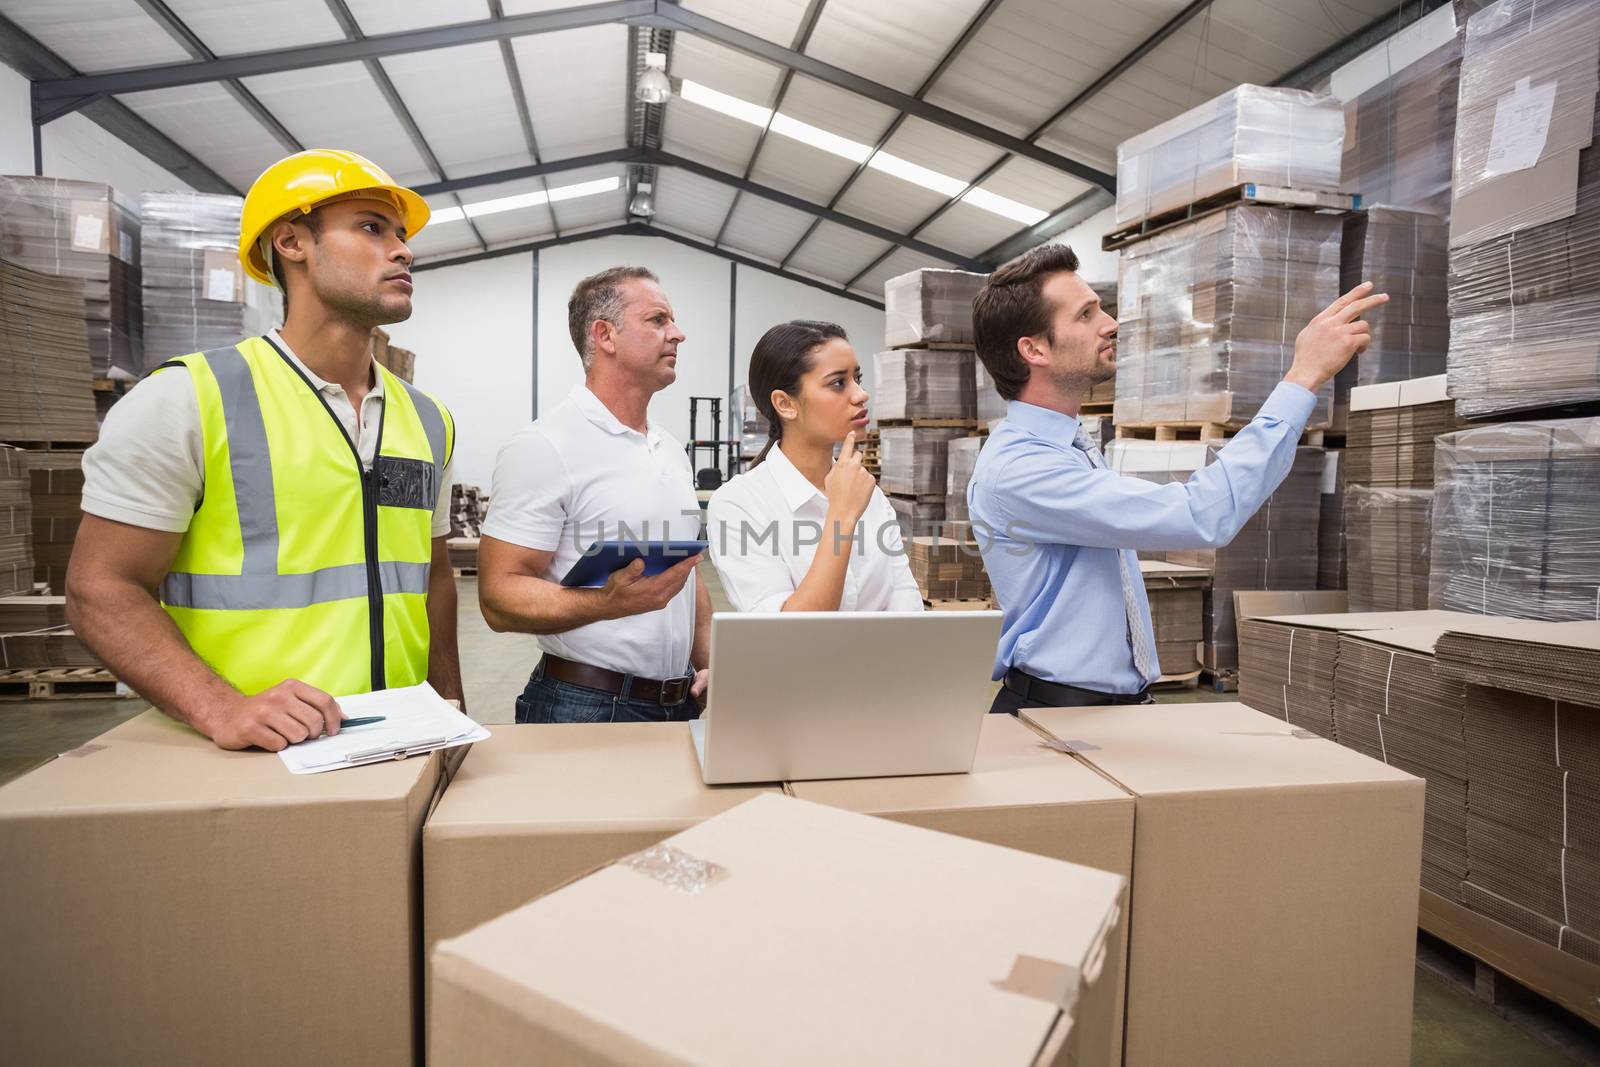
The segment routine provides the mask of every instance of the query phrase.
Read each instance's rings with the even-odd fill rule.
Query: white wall
[[[1118,277],[1118,253],[1102,251],[1101,239],[1116,226],[1115,205],[1112,204],[1097,214],[1054,237],[1048,243],[1070,244],[1080,260],[1079,275],[1089,282],[1115,282]]]
[[[144,191],[188,190],[190,186],[81,114],[74,113],[44,126],[42,138],[44,172],[47,176],[100,182],[108,184],[135,202]],[[0,63],[0,174],[31,175],[34,171],[29,80],[10,67]]]
[[[457,481],[489,487],[495,454],[510,434],[534,416],[531,391],[537,374],[539,410],[546,411],[562,401],[582,379],[582,366],[567,331],[566,304],[578,279],[608,267],[626,264],[647,266],[659,276],[687,339],[680,348],[677,381],[653,400],[649,416],[682,441],[688,441],[689,396],[727,397],[735,384],[744,383],[753,344],[769,326],[788,319],[811,318],[838,322],[847,329],[870,376],[871,357],[881,346],[884,316],[877,309],[751,268],[739,266],[732,344],[734,375],[730,381],[730,270],[735,269],[727,260],[661,238],[614,236],[547,249],[538,254],[537,359],[533,334],[533,255],[526,254],[419,272],[413,319],[388,328],[395,343],[417,352],[417,383],[449,406],[458,423]],[[710,436],[709,412],[702,410],[700,434]],[[729,415],[724,404],[724,438]]]
[[[387,327],[393,343],[417,353],[415,383],[448,406],[457,423],[454,480],[489,488],[496,453],[502,443],[530,419],[533,378],[532,337],[532,256],[518,255],[417,274],[413,316],[409,321]]]

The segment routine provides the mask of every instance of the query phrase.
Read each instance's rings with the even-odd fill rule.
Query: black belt
[[[567,660],[546,652],[538,666],[543,675],[557,680],[618,696],[622,695],[626,675],[606,669]],[[664,707],[675,707],[689,699],[692,675],[662,681],[633,677],[625,699],[655,703]]]
[[[1144,704],[1150,702],[1148,687],[1135,694],[1108,693],[1040,679],[1017,668],[1012,668],[1004,675],[1003,686],[1022,698],[1051,706],[1065,707]]]

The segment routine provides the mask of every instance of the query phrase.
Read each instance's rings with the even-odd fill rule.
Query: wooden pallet
[[[1475,963],[1474,985],[1476,994],[1493,1005],[1498,998],[1503,977],[1573,1013],[1593,1026],[1600,1026],[1600,968],[1526,935],[1424,888],[1420,891],[1418,924],[1422,931],[1471,956]]]
[[[1238,670],[1233,668],[1217,670],[1202,669],[1200,673],[1200,684],[1210,687],[1215,693],[1229,693],[1238,691]]]
[[[1117,439],[1148,440],[1163,442],[1222,442],[1232,438],[1249,423],[1236,426],[1232,424],[1200,421],[1180,421],[1167,423],[1152,424],[1116,425],[1115,430]],[[1300,445],[1326,448],[1330,443],[1342,444],[1342,435],[1330,442],[1328,432],[1321,429],[1309,429],[1302,432]]]
[[[95,667],[73,668],[37,668],[0,670],[0,702],[114,698],[118,695],[116,678],[103,668]]]
[[[85,451],[93,445],[94,441],[51,441],[21,440],[10,440],[2,443],[29,451]]]
[[[1150,685],[1152,689],[1160,691],[1189,690],[1198,688],[1200,679],[1203,672],[1198,670],[1181,674],[1163,675]]]
[[[1097,401],[1080,403],[1079,412],[1080,416],[1113,415],[1114,401]]]
[[[1186,223],[1235,206],[1258,205],[1296,209],[1326,214],[1347,214],[1362,207],[1360,195],[1295,189],[1251,183],[1244,183],[1185,205],[1159,213],[1111,231],[1102,239],[1102,250],[1113,251]]]
[[[956,418],[913,418],[915,419],[879,420],[879,427],[884,428],[943,428],[977,430],[980,425],[978,419]]]
[[[994,601],[989,598],[975,599],[925,599],[923,603],[928,611],[979,611],[990,610],[994,608]]]

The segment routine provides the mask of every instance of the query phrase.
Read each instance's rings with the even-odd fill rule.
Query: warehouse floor
[[[1511,1008],[1509,1018],[1470,997],[1471,975],[1455,960],[1425,950],[1416,975],[1413,1056],[1414,1067],[1492,1067],[1600,1063],[1600,1036],[1567,1017],[1541,1010],[1542,1005]],[[142,712],[146,705],[136,699],[35,702],[0,705],[0,784]],[[487,628],[476,606],[476,579],[461,579],[460,646],[469,709],[476,720],[491,724],[512,722],[514,702],[538,653],[532,636],[495,634]],[[1201,689],[1162,694],[1163,701],[1229,700],[1235,698]],[[712,568],[706,567],[714,604],[720,611],[728,606]]]

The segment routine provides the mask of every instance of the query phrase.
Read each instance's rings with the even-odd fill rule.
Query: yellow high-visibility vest
[[[254,694],[292,677],[338,696],[416,684],[427,678],[429,635],[426,601],[432,552],[432,515],[454,439],[453,421],[443,406],[377,364],[385,388],[375,465],[366,471],[341,423],[305,374],[266,338],[256,336],[236,346],[182,357],[162,366],[186,366],[198,400],[204,444],[204,493],[161,590],[161,602],[198,655],[244,694]]]

